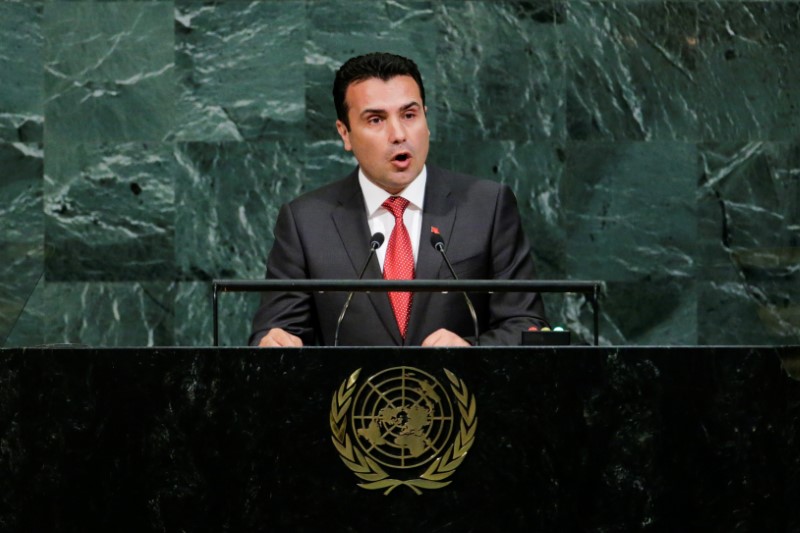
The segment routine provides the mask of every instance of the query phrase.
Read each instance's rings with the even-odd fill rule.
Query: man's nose
[[[399,118],[394,117],[387,120],[389,131],[389,139],[390,143],[394,144],[403,143],[406,139],[406,131],[404,126]]]

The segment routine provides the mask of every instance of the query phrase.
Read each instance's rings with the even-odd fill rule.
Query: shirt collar
[[[381,207],[385,200],[391,196],[390,194],[370,181],[359,167],[358,176],[359,182],[365,202],[368,216],[374,215]],[[424,165],[419,175],[398,195],[409,201],[410,205],[421,211],[423,209],[425,188],[427,177],[427,169]]]

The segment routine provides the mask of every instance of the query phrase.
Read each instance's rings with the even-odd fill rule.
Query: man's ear
[[[351,151],[352,149],[349,138],[349,132],[347,128],[343,122],[337,119],[336,124],[337,130],[343,142],[344,150]]]

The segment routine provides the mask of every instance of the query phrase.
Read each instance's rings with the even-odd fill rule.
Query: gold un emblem
[[[466,456],[474,441],[477,424],[475,396],[470,394],[464,382],[447,369],[443,369],[450,385],[449,391],[433,376],[416,368],[403,366],[386,369],[371,376],[358,388],[359,369],[352,373],[333,395],[330,419],[333,443],[346,466],[363,481],[359,486],[371,490],[385,489],[386,495],[399,486],[405,486],[422,495],[422,489],[438,489],[451,484],[450,478]]]

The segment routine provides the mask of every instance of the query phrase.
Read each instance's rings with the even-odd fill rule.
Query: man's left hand
[[[452,332],[443,328],[441,328],[425,338],[421,345],[424,347],[458,347],[471,346],[469,343],[459,336]]]

